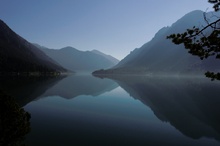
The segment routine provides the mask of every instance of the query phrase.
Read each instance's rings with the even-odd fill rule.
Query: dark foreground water
[[[34,80],[27,82],[17,81],[14,84],[12,79],[10,85],[11,90],[4,86],[4,91],[10,91],[11,96],[16,96],[18,101],[31,116],[30,123],[31,130],[24,141],[29,146],[78,146],[82,145],[89,146],[114,146],[118,145],[123,146],[138,146],[142,145],[149,146],[220,146],[220,81],[212,82],[204,78],[167,78],[135,76],[115,76],[110,79],[103,79],[85,75],[76,75],[63,78]]]

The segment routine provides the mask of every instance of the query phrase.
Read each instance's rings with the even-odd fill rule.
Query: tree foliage
[[[194,27],[190,29],[187,29],[186,32],[175,34],[168,35],[167,38],[172,40],[173,43],[179,45],[179,44],[183,44],[190,54],[200,57],[201,60],[206,59],[211,56],[213,56],[217,59],[220,59],[220,18],[216,16],[214,17],[218,18],[213,22],[211,22],[211,23],[207,20],[205,12],[204,15],[204,20],[205,20],[207,24],[206,26],[202,28]],[[220,73],[216,73],[208,71],[204,74],[213,80],[216,79],[220,80]],[[208,2],[213,4],[214,6],[213,7],[215,11],[219,11],[220,4],[220,0],[208,0]],[[205,31],[210,33],[204,33]]]
[[[220,0],[208,0],[208,2],[214,4],[214,6],[213,7],[215,11],[218,11],[219,9],[220,4]]]
[[[25,145],[24,142],[25,137],[30,131],[31,130],[30,125],[30,121],[31,115],[27,112],[21,107],[17,103],[14,98],[11,97],[5,94],[4,93],[4,92],[0,90],[0,146],[23,146]]]

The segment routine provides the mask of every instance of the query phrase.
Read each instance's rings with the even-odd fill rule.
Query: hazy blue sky
[[[205,0],[0,0],[0,18],[4,21],[17,33],[29,41],[35,43],[51,48],[58,49],[67,46],[71,46],[83,51],[96,49],[108,54],[112,55],[119,59],[122,59],[134,49],[139,47],[150,40],[159,29],[165,26],[169,26],[184,15],[193,10],[201,10],[205,11],[208,7],[211,12],[212,6]]]

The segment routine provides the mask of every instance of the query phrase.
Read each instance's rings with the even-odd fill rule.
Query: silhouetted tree
[[[220,4],[220,0],[208,0],[208,2],[214,4],[213,9],[214,7],[215,11],[218,11],[219,9]]]
[[[29,133],[30,131],[30,119],[31,117],[29,113],[25,111],[22,107],[19,106],[13,98],[5,94],[0,90],[0,146],[22,146],[26,145],[24,143],[25,135]]]
[[[166,37],[170,40],[171,38],[173,43],[179,45],[179,44],[183,44],[190,54],[198,56],[202,60],[207,58],[213,55],[216,59],[220,59],[220,17],[216,16],[214,17],[218,18],[213,22],[210,23],[206,17],[206,13],[204,13],[204,19],[207,24],[207,25],[202,28],[194,27],[190,29],[187,29],[185,33],[172,34]],[[220,73],[216,73],[208,71],[204,74],[213,80],[216,79],[220,80]],[[213,4],[214,6],[213,7],[216,12],[219,11],[220,1],[220,0],[208,0],[208,2]],[[205,31],[210,33],[204,33]]]

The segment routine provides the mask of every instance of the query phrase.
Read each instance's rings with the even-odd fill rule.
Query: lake
[[[16,101],[28,112],[31,114],[30,125],[31,130],[25,137],[24,143],[30,146],[71,146],[75,145],[79,146],[83,145],[88,146],[114,146],[118,145],[135,146],[147,145],[152,146],[162,146],[166,145],[173,146],[220,146],[220,81],[213,82],[206,78],[168,77],[125,76],[114,76],[107,78],[100,78],[89,75],[74,75],[66,77],[43,79],[31,79],[27,81],[14,79],[10,79],[10,81],[1,82],[1,88],[12,96],[16,97]]]

